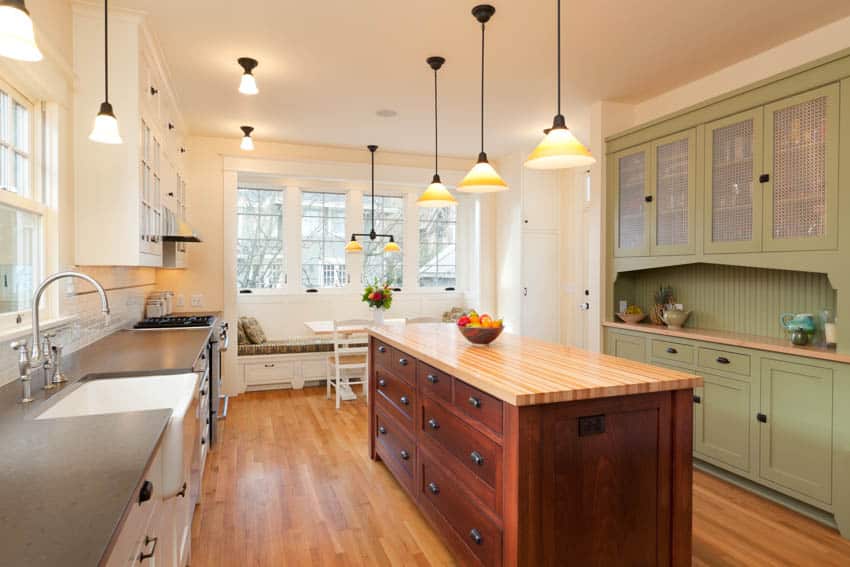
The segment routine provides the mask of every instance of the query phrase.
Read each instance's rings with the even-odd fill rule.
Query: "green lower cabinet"
[[[647,345],[646,338],[642,336],[612,331],[609,331],[607,352],[614,356],[640,362],[647,362]]]
[[[829,368],[765,358],[761,362],[761,410],[757,417],[759,428],[759,478],[789,490],[794,495],[801,495],[825,504],[830,504],[832,500],[833,418],[833,371]]]
[[[704,384],[702,388],[695,390],[694,407],[694,452],[699,457],[743,475],[749,475],[752,469],[750,436],[752,419],[751,408],[752,386],[749,381],[703,374]]]

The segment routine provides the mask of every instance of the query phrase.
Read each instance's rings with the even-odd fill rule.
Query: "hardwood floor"
[[[250,393],[231,399],[228,418],[221,422],[221,441],[208,457],[201,502],[193,524],[192,566],[300,566],[455,565],[449,552],[384,467],[368,458],[367,408],[364,401],[346,402],[338,412],[324,397],[324,388]],[[695,470],[694,501],[694,566],[791,565],[850,566],[850,541],[844,540],[833,530],[711,476]]]

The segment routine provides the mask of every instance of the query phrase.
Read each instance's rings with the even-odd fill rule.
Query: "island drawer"
[[[414,478],[416,457],[416,446],[412,438],[398,422],[390,416],[388,411],[383,408],[383,402],[378,402],[375,408],[375,425],[376,449],[384,460],[392,462],[394,472],[404,474],[404,478],[399,478],[400,482],[408,483],[408,488],[412,488]]]
[[[426,397],[422,399],[422,420],[421,429],[425,437],[439,444],[462,463],[466,468],[490,487],[498,489],[497,482],[500,473],[501,459],[501,447],[436,401]]]
[[[414,409],[416,406],[416,394],[415,389],[410,384],[391,373],[377,368],[374,373],[375,377],[375,390],[378,396],[387,402],[397,414],[412,423],[414,419]]]
[[[457,538],[476,559],[486,566],[501,565],[502,547],[502,535],[500,527],[478,506],[451,474],[427,453],[422,451],[420,461],[421,474],[420,478],[419,497],[427,506],[437,512]]]
[[[426,364],[420,361],[417,368],[418,376],[417,381],[422,392],[442,399],[449,403],[452,403],[452,384],[453,378],[449,375]]]
[[[695,361],[695,350],[693,346],[677,342],[657,339],[652,339],[651,354],[653,359],[687,365],[693,365]]]
[[[749,355],[704,347],[700,347],[698,353],[698,367],[711,370],[737,374],[744,376],[750,376],[751,370],[750,359]]]
[[[465,415],[481,423],[497,434],[502,434],[503,402],[492,396],[455,378],[454,383],[454,405]]]
[[[382,368],[394,374],[412,385],[416,385],[416,359],[405,354],[397,349],[375,339],[373,348],[374,363],[376,368]]]

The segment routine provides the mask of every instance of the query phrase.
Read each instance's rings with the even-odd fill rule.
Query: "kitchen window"
[[[346,260],[344,248],[346,243],[346,194],[303,191],[302,196],[302,216],[301,221],[302,231],[301,270],[303,287],[309,289],[342,287],[348,283],[346,268]]]
[[[272,289],[281,288],[285,282],[284,211],[284,194],[283,190],[239,188],[237,194],[237,289]]]
[[[381,238],[372,241],[364,237],[359,238],[363,246],[363,268],[362,279],[363,283],[371,283],[377,280],[382,281],[386,280],[393,286],[401,287],[403,283],[403,258],[404,248],[403,244],[405,199],[401,196],[375,196],[375,216],[374,223],[375,231],[380,234],[392,234],[396,243],[402,248],[402,252],[386,253],[382,250],[389,239]],[[364,232],[368,232],[372,226],[372,219],[371,198],[364,198],[363,222]]]
[[[26,98],[4,83],[0,82],[0,328],[16,325],[17,314],[30,310],[31,297],[35,286],[42,276],[44,261],[44,217],[48,209],[42,202],[42,193],[33,181],[34,163],[33,151],[34,107]]]
[[[456,273],[456,238],[457,212],[454,206],[444,208],[425,208],[419,209],[419,286],[423,288],[438,288],[455,287],[457,282]]]

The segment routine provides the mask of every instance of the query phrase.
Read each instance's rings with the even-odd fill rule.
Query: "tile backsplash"
[[[73,315],[74,319],[61,327],[52,329],[56,336],[53,343],[63,345],[65,354],[76,351],[120,329],[128,327],[142,318],[146,296],[156,289],[156,272],[151,268],[77,267],[73,268],[93,277],[106,288],[111,314],[107,317],[101,311],[100,297],[88,283],[78,279],[63,280],[54,283],[59,289],[60,314],[64,317]],[[13,339],[0,342],[0,386],[18,378],[17,355],[10,346]],[[25,333],[28,339],[31,333]]]

